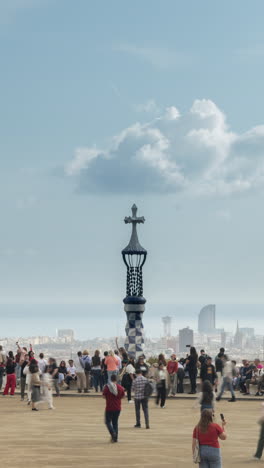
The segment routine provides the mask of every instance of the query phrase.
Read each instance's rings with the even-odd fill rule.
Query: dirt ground
[[[14,397],[0,397],[1,445],[1,466],[8,468],[76,467],[80,468],[107,467],[129,467],[177,468],[192,467],[191,446],[192,430],[199,417],[199,409],[193,407],[195,401],[177,398],[167,401],[165,410],[155,407],[153,398],[149,403],[150,411],[150,431],[143,428],[137,429],[133,427],[135,423],[134,406],[123,400],[123,408],[119,421],[119,442],[112,445],[103,420],[104,401],[100,396],[83,398],[69,397],[54,398],[56,410],[47,410],[46,404],[40,405],[40,412],[33,412],[25,402],[21,402],[18,395]],[[220,420],[219,413],[223,412],[228,423],[227,428],[228,440],[221,442],[224,468],[235,467],[252,467],[256,465],[264,465],[264,460],[260,462],[250,461],[255,450],[259,431],[258,421],[261,401],[239,401],[232,403],[223,400],[217,404],[216,412],[218,421]]]

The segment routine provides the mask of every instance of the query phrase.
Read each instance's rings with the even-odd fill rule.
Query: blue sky
[[[147,222],[139,228],[141,244],[150,252],[145,268],[145,296],[154,303],[263,303],[263,219],[264,143],[263,88],[264,57],[263,2],[243,3],[235,0],[231,2],[163,1],[152,0],[128,2],[48,0],[0,0],[1,96],[0,156],[1,160],[0,187],[1,228],[0,245],[1,303],[120,303],[125,293],[125,272],[120,253],[130,237],[130,228],[122,222],[135,201]]]

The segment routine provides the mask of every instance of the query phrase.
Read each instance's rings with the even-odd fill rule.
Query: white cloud
[[[147,63],[156,68],[162,69],[166,69],[177,66],[185,66],[190,64],[190,58],[184,53],[172,50],[165,48],[157,47],[137,46],[130,44],[122,44],[114,48],[114,50],[128,54],[133,56]]]
[[[154,99],[150,99],[145,102],[146,103],[138,104],[134,105],[134,109],[138,112],[142,112],[156,114],[160,112],[160,109]]]
[[[76,150],[74,158],[65,166],[65,173],[69,176],[74,176],[78,177],[80,191],[87,191],[132,192],[139,191],[150,192],[185,191],[192,194],[226,194],[243,192],[262,186],[264,179],[264,125],[257,126],[241,134],[231,131],[227,123],[225,114],[210,99],[195,100],[189,112],[181,114],[177,108],[173,106],[167,109],[159,116],[148,123],[142,123],[138,122],[125,129],[113,138],[108,148],[102,151],[96,148],[80,148]]]

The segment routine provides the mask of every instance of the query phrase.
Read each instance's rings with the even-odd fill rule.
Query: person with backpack
[[[146,429],[150,429],[149,423],[148,400],[148,396],[146,396],[145,388],[149,383],[147,379],[142,374],[142,370],[137,368],[136,373],[136,377],[132,384],[132,392],[134,392],[135,409],[136,417],[136,423],[134,427],[137,428],[141,428],[140,415],[140,408],[141,406],[144,414]]]
[[[82,354],[82,360],[84,365],[85,379],[85,384],[84,393],[88,393],[89,391],[90,386],[91,368],[91,364],[92,360],[89,354],[88,350],[85,349]]]
[[[134,360],[131,356],[128,363],[123,370],[121,375],[122,375],[121,385],[126,389],[127,395],[128,403],[133,403],[131,396],[131,392],[133,380],[134,380],[135,372],[135,365]]]

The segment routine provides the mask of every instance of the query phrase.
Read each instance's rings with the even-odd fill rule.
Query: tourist
[[[75,364],[74,366],[74,362],[71,358],[68,362],[69,365],[67,367],[67,373],[65,378],[66,390],[69,390],[70,388],[70,383],[71,381],[75,381],[77,380],[76,369]]]
[[[148,373],[149,367],[145,361],[145,359],[143,355],[141,356],[140,356],[135,364],[135,368],[136,370],[140,370],[143,376],[146,377]]]
[[[21,365],[24,360],[26,355],[28,356],[27,348],[25,347],[20,347],[19,342],[16,342],[17,347],[17,351],[20,355],[20,362],[19,360],[20,367]]]
[[[0,391],[1,391],[3,383],[3,377],[5,369],[6,357],[4,351],[3,353],[3,348],[1,344],[0,347]]]
[[[31,374],[29,370],[29,363],[30,365],[29,356],[25,354],[24,359],[25,360],[27,356],[27,363],[23,368],[23,373],[26,377],[26,381],[27,395],[27,404],[30,405],[31,403]]]
[[[234,373],[234,364],[230,361],[228,359],[226,355],[223,355],[222,359],[223,359],[224,366],[223,371],[223,379],[221,389],[216,399],[216,401],[220,401],[221,398],[224,392],[225,388],[229,389],[231,393],[231,399],[227,400],[230,402],[234,402],[237,400],[236,399],[233,387],[233,382],[232,384]]]
[[[164,409],[165,407],[166,396],[167,390],[169,387],[169,375],[167,370],[162,361],[160,361],[158,367],[155,372],[154,379],[155,379],[157,392],[156,397],[156,405],[158,406],[160,401],[160,407]]]
[[[58,385],[62,387],[63,387],[64,381],[65,383],[65,378],[67,374],[67,369],[66,362],[63,360],[62,360],[59,365],[58,370]]]
[[[32,411],[38,411],[37,407],[35,406],[39,403],[40,399],[40,373],[37,361],[35,359],[31,359],[29,366],[29,371],[31,375],[31,388],[32,396],[31,394],[32,407]]]
[[[201,367],[204,363],[205,364],[207,357],[206,353],[205,353],[204,349],[201,349],[200,351],[200,355],[198,360],[200,364]]]
[[[216,383],[217,386],[217,376],[216,372],[215,367],[212,363],[212,358],[208,356],[205,360],[201,366],[200,373],[200,377],[202,382],[206,381],[206,380],[210,382],[212,385],[213,387]]]
[[[98,392],[98,388],[100,385],[100,389],[102,392],[102,386],[103,388],[102,381],[101,368],[101,364],[100,351],[98,350],[96,350],[93,357],[92,358],[92,369],[91,367],[93,379],[93,384],[96,392]]]
[[[177,375],[178,369],[178,363],[176,359],[176,354],[172,354],[170,359],[167,364],[167,369],[169,376],[169,393],[171,392],[172,395],[175,396],[177,392],[177,383],[178,379]]]
[[[105,386],[103,391],[103,395],[106,400],[105,417],[105,423],[109,432],[111,436],[111,442],[118,442],[118,420],[120,415],[121,409],[121,400],[124,396],[124,388],[117,383],[117,375],[112,373],[110,382]]]
[[[261,459],[264,447],[264,403],[262,403],[261,410],[261,417],[259,421],[260,427],[260,431],[258,443],[256,452],[253,458],[256,460],[260,460]]]
[[[181,359],[178,363],[177,380],[178,381],[177,386],[177,393],[184,393],[184,384],[183,386],[185,375],[184,367]]]
[[[245,384],[246,392],[243,394],[246,395],[250,395],[250,385],[258,385],[260,376],[260,369],[258,369],[255,365],[252,367],[252,371],[251,378],[247,378],[245,382]]]
[[[105,359],[106,359],[108,355],[108,351],[105,351],[104,353],[104,357],[101,362],[101,370],[102,376],[103,386],[107,384],[108,381],[107,366],[105,363]]]
[[[134,359],[130,356],[128,364],[124,367],[123,372],[121,384],[125,389],[127,393],[128,404],[129,403],[133,403],[131,396],[131,393],[132,385],[135,375],[135,366]]]
[[[91,367],[91,363],[92,361],[90,356],[88,350],[85,349],[82,354],[82,359],[84,364],[85,378],[85,386],[84,391],[85,393],[89,392],[90,384]]]
[[[111,382],[111,377],[113,374],[117,375],[119,362],[116,356],[113,351],[109,351],[109,353],[107,357],[105,359],[105,365],[107,366],[108,382]]]
[[[45,371],[46,365],[47,367],[47,362],[44,358],[44,354],[42,353],[39,354],[38,366],[41,374],[43,374]]]
[[[8,395],[10,388],[10,395],[13,396],[15,392],[16,384],[16,377],[15,372],[16,364],[14,356],[12,351],[9,351],[5,366],[6,376],[7,374],[7,379],[3,395]]]
[[[26,385],[26,381],[27,377],[24,371],[26,367],[29,363],[29,356],[26,354],[22,363],[21,362],[20,370],[21,374],[20,375],[20,391],[21,401],[24,401]]]
[[[197,439],[199,441],[200,451],[200,459],[199,468],[222,468],[220,447],[218,439],[225,440],[227,436],[226,435],[225,428],[226,422],[222,420],[222,427],[215,423],[213,423],[213,417],[212,410],[204,409],[201,414],[200,420],[198,424],[193,431],[193,437],[192,448],[194,453]]]
[[[42,375],[41,382],[41,402],[47,402],[48,404],[48,408],[51,409],[55,409],[53,405],[52,385],[52,380],[51,376],[49,372],[49,368],[47,365]]]
[[[82,393],[84,390],[86,386],[86,380],[85,375],[84,364],[82,358],[82,352],[80,351],[78,351],[76,360],[74,362],[76,370],[75,370],[77,378],[77,389],[78,393]]]
[[[117,369],[118,373],[121,371],[122,367],[122,360],[119,355],[119,351],[118,350],[114,350],[114,354],[115,356],[118,361]]]
[[[48,367],[48,371],[53,381],[56,393],[56,396],[59,397],[60,395],[60,391],[58,383],[59,371],[56,361],[54,358],[49,358]]]
[[[21,367],[20,364],[20,351],[19,353],[17,349],[17,353],[16,353],[14,358],[16,365],[15,370],[16,382],[16,386],[17,388],[20,384]]]
[[[158,356],[158,364],[161,363],[162,363],[165,368],[167,366],[167,362],[165,357],[164,354],[160,353]]]
[[[215,368],[217,375],[217,385],[215,389],[216,393],[218,389],[219,386],[221,389],[223,372],[224,364],[222,357],[223,358],[225,354],[225,349],[222,347],[221,347],[218,354],[215,359]]]
[[[198,356],[195,347],[191,346],[193,347],[190,347],[190,353],[186,361],[186,370],[188,370],[191,386],[191,390],[188,394],[195,394],[196,392],[196,386],[197,372],[197,368]]]
[[[201,413],[204,409],[209,409],[213,411],[214,413],[215,395],[213,391],[213,387],[210,381],[206,380],[202,382],[201,391],[199,395],[198,400],[201,409]]]
[[[145,386],[147,382],[147,380],[142,374],[142,370],[137,368],[136,373],[136,377],[133,382],[132,385],[132,392],[134,392],[135,409],[136,417],[136,423],[134,427],[139,428],[141,427],[140,416],[140,408],[141,406],[144,414],[146,429],[150,429],[149,422],[148,403],[148,399],[145,395]]]

